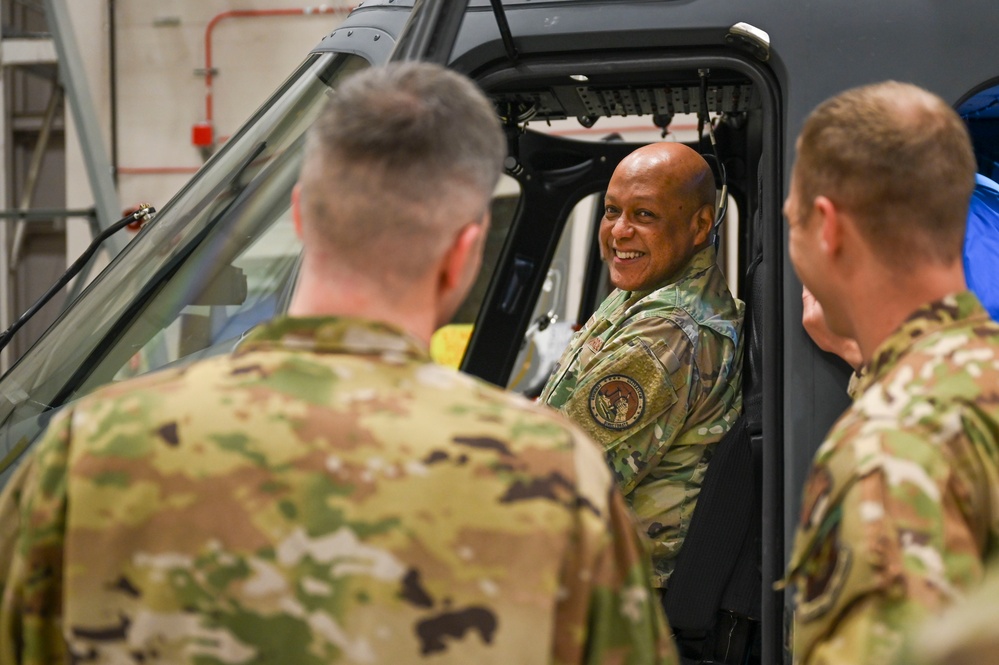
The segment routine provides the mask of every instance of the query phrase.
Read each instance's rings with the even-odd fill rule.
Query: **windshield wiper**
[[[22,327],[57,293],[75,276],[79,273],[105,240],[127,226],[138,223],[145,223],[156,210],[148,204],[140,204],[138,209],[114,223],[97,235],[88,247],[45,294],[44,294],[30,307],[5,331],[0,336],[0,350],[6,347],[17,331]]]
[[[502,3],[502,0],[491,0],[492,8],[506,53],[512,64],[516,64],[518,57],[518,52],[514,44],[512,35]]]

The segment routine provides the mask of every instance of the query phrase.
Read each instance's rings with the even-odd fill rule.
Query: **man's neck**
[[[435,309],[431,303],[424,303],[414,296],[389,300],[364,283],[350,278],[339,279],[324,279],[303,275],[296,287],[288,312],[292,316],[310,317],[325,316],[351,317],[386,323],[402,329],[428,344],[435,329]]]
[[[853,324],[855,335],[865,362],[869,362],[878,347],[917,309],[950,294],[967,290],[962,264],[959,260],[954,266],[931,266],[901,277],[896,274],[884,274],[863,284],[859,279],[854,290],[855,302]]]

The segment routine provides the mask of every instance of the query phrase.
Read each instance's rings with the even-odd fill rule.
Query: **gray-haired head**
[[[322,243],[325,254],[349,267],[374,276],[388,285],[412,279],[437,260],[464,225],[484,218],[502,168],[506,145],[498,118],[490,102],[470,79],[440,66],[426,63],[397,63],[361,71],[348,79],[338,88],[309,133],[300,183],[302,215],[306,241]]]

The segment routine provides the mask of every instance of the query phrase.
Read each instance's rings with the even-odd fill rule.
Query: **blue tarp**
[[[999,184],[980,174],[976,176],[976,186],[973,193],[969,211],[964,249],[964,266],[968,285],[989,312],[992,318],[999,321]]]

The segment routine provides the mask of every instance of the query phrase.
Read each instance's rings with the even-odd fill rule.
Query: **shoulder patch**
[[[596,382],[589,394],[589,407],[592,418],[601,426],[613,430],[622,430],[627,429],[636,423],[644,413],[646,400],[644,391],[638,382],[623,374],[611,374]]]
[[[804,579],[799,583],[797,610],[799,619],[803,622],[809,622],[823,616],[836,602],[844,588],[852,561],[851,549],[841,546],[839,536],[839,523],[837,522],[819,542],[814,545],[804,570]]]

